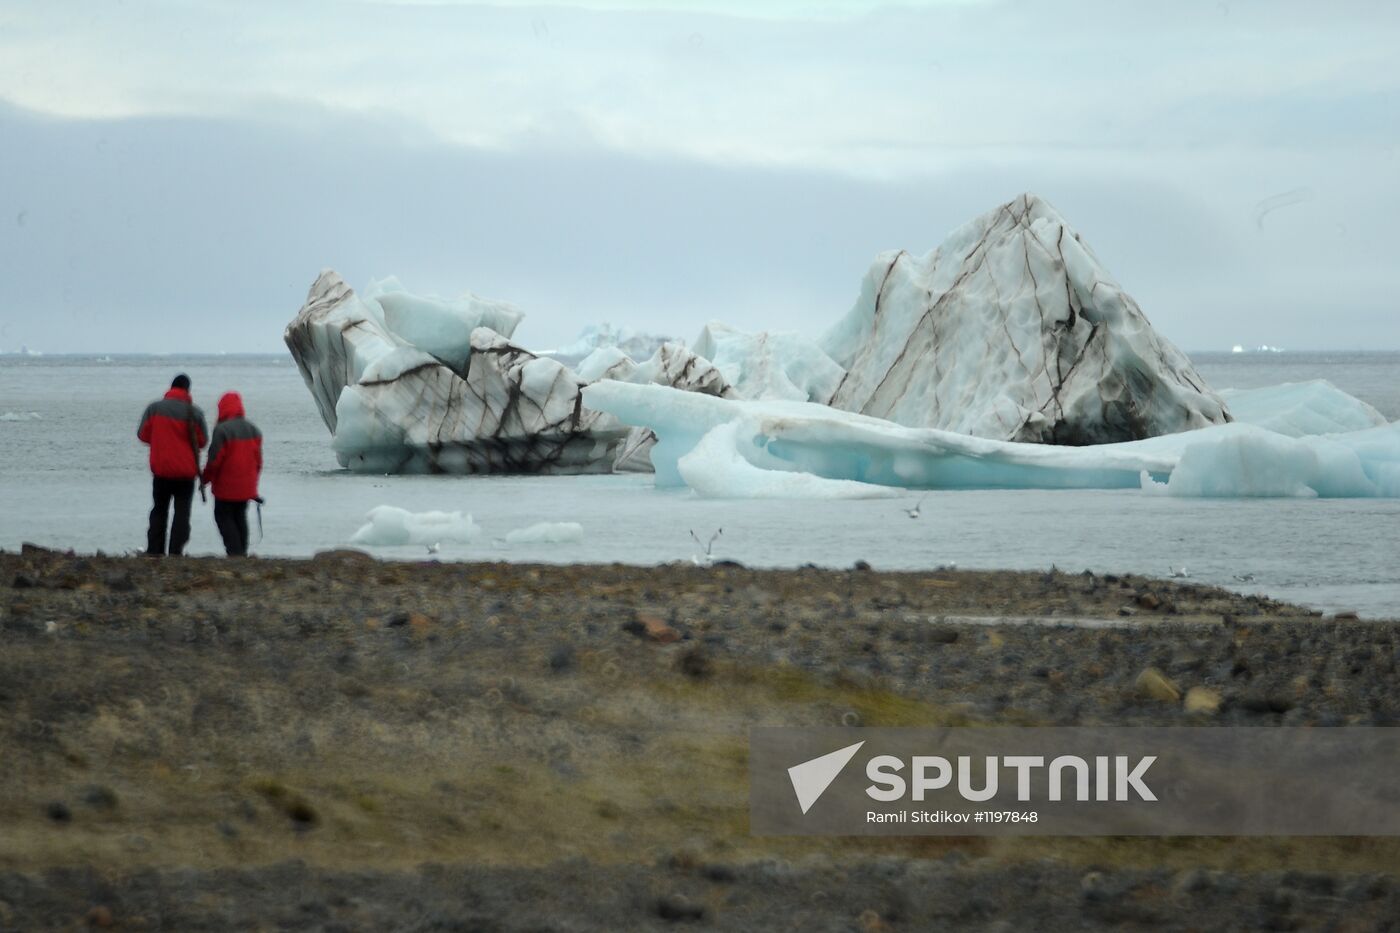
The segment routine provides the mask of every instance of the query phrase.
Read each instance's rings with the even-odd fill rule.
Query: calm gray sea
[[[1164,574],[1184,564],[1192,579],[1277,596],[1328,610],[1355,609],[1372,616],[1400,616],[1400,500],[1182,500],[1124,491],[956,491],[931,494],[919,522],[906,519],[900,502],[738,502],[699,500],[686,491],[654,490],[648,477],[369,477],[340,472],[314,405],[289,357],[92,357],[0,358],[0,419],[10,412],[22,420],[0,420],[0,548],[16,549],[23,540],[86,551],[122,552],[143,547],[149,487],[145,450],[133,434],[146,402],[160,396],[177,370],[192,375],[196,401],[211,412],[222,391],[238,389],[266,437],[265,538],[255,551],[269,555],[302,555],[345,544],[373,505],[392,504],[415,511],[459,510],[473,514],[486,533],[473,545],[443,546],[442,558],[653,563],[692,557],[691,528],[703,535],[724,528],[716,553],[757,566],[848,565],[860,558],[882,568],[919,569],[952,562],[964,567],[1048,568]],[[1243,388],[1322,378],[1371,403],[1390,419],[1400,419],[1400,353],[1288,353],[1276,354],[1193,354],[1201,373],[1217,388]],[[578,521],[586,529],[583,543],[508,547],[495,539],[538,521]],[[197,514],[191,552],[217,553],[217,536],[207,509]],[[426,556],[417,548],[384,550],[386,557]]]

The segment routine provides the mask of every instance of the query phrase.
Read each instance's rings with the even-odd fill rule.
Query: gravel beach
[[[1065,572],[758,571],[737,567],[387,563],[345,550],[306,560],[141,559],[25,550],[0,557],[0,929],[566,930],[674,928],[843,930],[964,929],[1384,929],[1400,917],[1400,844],[1385,838],[956,838],[822,839],[754,837],[747,831],[747,730],[754,725],[1111,724],[1394,725],[1400,622],[1324,617],[1296,607],[1179,581]]]

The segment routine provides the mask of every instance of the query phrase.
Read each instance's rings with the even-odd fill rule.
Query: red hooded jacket
[[[188,391],[172,387],[160,401],[154,402],[145,410],[137,432],[138,439],[150,446],[149,462],[153,475],[166,479],[194,479],[198,474],[196,450],[204,448],[208,435],[204,414],[192,401]]]
[[[216,500],[233,501],[246,501],[258,498],[258,480],[262,465],[262,434],[246,417],[241,397],[237,393],[229,392],[221,397],[218,404],[218,422],[214,430],[207,464],[203,474],[203,482],[211,484]]]

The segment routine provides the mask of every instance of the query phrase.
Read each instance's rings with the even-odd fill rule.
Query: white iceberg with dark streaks
[[[360,296],[329,269],[320,275],[284,337],[333,437],[332,446],[341,465],[362,473],[582,473],[611,471],[632,431],[609,415],[583,408],[579,391],[587,382],[559,361],[536,355],[509,340],[522,315],[513,306],[470,296],[455,300],[410,295],[393,279],[374,283]],[[608,378],[664,382],[690,391],[724,393],[730,390],[714,366],[677,344],[664,344],[650,360],[638,364],[625,357],[603,368]],[[630,456],[644,459],[646,445],[638,442]]]
[[[828,402],[833,407],[878,417],[909,427],[937,428],[992,439],[1071,445],[1100,444],[1144,438],[1229,422],[1226,407],[1179,350],[1154,330],[1134,300],[1110,276],[1081,238],[1047,203],[1027,193],[954,231],[941,246],[921,258],[900,250],[879,256],[867,275],[855,307],[820,340],[823,350],[847,372]]]

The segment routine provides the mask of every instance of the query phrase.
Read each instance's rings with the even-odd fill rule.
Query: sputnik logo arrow
[[[807,813],[863,745],[862,741],[822,756],[803,762],[788,769],[788,773],[803,814]]]

